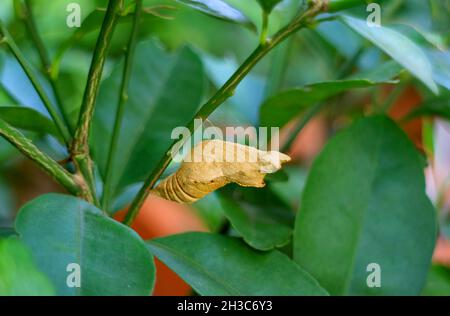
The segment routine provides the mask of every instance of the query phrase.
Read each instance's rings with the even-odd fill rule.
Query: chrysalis
[[[180,203],[192,203],[202,198],[208,194],[230,183],[234,183],[246,187],[263,187],[266,174],[273,173],[281,169],[282,164],[290,161],[290,157],[284,154],[274,151],[267,152],[251,147],[234,143],[216,140],[200,142],[184,159],[178,171],[162,181],[151,193],[168,200]]]

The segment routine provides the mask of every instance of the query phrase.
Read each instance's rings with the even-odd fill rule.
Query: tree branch
[[[37,163],[37,165],[50,175],[59,183],[68,190],[72,195],[83,196],[83,191],[81,187],[77,182],[75,177],[58,164],[58,163],[42,152],[27,138],[19,131],[0,119],[0,135],[13,145],[28,158]]]
[[[128,89],[132,71],[134,54],[137,42],[139,30],[139,22],[142,11],[142,0],[136,0],[136,4],[132,29],[130,38],[126,49],[125,62],[119,97],[119,102],[116,115],[108,156],[106,171],[104,182],[104,187],[102,199],[102,208],[108,211],[111,193],[114,187],[112,181],[112,171],[115,161],[119,136],[125,109],[125,105],[128,99]]]
[[[106,58],[115,27],[119,18],[119,11],[123,6],[123,0],[110,0],[108,6],[106,14],[97,41],[92,60],[87,83],[82,103],[73,145],[71,151],[74,162],[78,169],[82,174],[91,190],[93,202],[98,205],[96,200],[95,185],[92,162],[90,157],[88,140],[96,101]]]

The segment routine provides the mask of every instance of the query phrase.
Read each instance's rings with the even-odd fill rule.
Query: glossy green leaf
[[[408,118],[413,118],[421,116],[438,116],[450,120],[450,96],[443,96],[426,101],[418,107],[413,110],[408,114]]]
[[[33,109],[25,107],[13,106],[15,107],[0,107],[0,118],[12,126],[20,129],[39,133],[52,135],[58,137],[60,136],[55,126],[52,121],[40,113]]]
[[[265,12],[269,13],[283,0],[257,0],[258,2],[261,6]]]
[[[314,163],[308,177],[296,223],[294,237],[294,259],[316,278],[332,295],[415,295],[419,294],[425,282],[435,243],[437,221],[434,208],[425,193],[425,185],[422,160],[414,146],[398,126],[384,115],[361,119],[340,133],[330,141]],[[381,271],[381,287],[368,287],[366,281],[372,271],[367,272],[368,265],[372,263],[378,264]]]
[[[366,21],[347,16],[341,18],[343,22],[355,31],[378,47],[403,66],[412,74],[420,80],[432,91],[436,94],[438,93],[438,88],[433,78],[433,69],[431,64],[423,50],[407,37],[389,28],[383,26],[377,27],[369,26]]]
[[[427,280],[426,285],[422,292],[422,295],[431,296],[450,296],[450,269],[447,267],[437,265],[433,265],[430,269]]]
[[[29,246],[40,269],[49,276],[56,288],[58,295],[149,295],[153,287],[155,270],[152,256],[146,248],[145,244],[133,230],[103,215],[100,210],[82,200],[69,196],[53,194],[48,194],[31,201],[20,210],[16,222],[16,229],[22,241]],[[68,270],[70,264],[78,264],[80,268],[81,280],[81,287],[68,287],[67,280],[72,280],[71,273],[77,270]]]
[[[436,83],[437,83],[446,89],[450,91],[450,51],[443,51],[430,49],[427,51],[427,55],[430,61],[433,66],[433,77]]]
[[[238,232],[249,245],[259,250],[269,250],[276,247],[280,247],[288,243],[292,235],[294,222],[294,213],[279,199],[267,188],[258,189],[254,188],[245,188],[234,186],[230,186],[221,190],[220,199],[225,215],[229,220],[234,229]]]
[[[116,163],[113,167],[114,176],[113,180],[113,187],[119,185],[119,189],[144,180],[164,155],[172,142],[171,135],[174,128],[184,126],[191,120],[200,104],[203,96],[205,85],[205,80],[201,62],[197,56],[192,50],[185,48],[171,56],[154,41],[141,43],[137,46],[129,92],[129,98],[127,103],[118,144],[118,149]],[[91,142],[94,159],[100,168],[100,171],[104,176],[107,162],[107,157],[111,140],[111,129],[114,123],[123,66],[119,65],[102,85],[95,113]]]
[[[46,276],[36,268],[31,255],[29,251],[21,242],[14,238],[7,239],[0,239],[0,296],[47,296],[55,294],[53,286]]]
[[[250,21],[244,14],[234,7],[227,3],[221,0],[175,0],[194,9],[213,17],[221,19],[227,21],[245,25],[254,28],[254,25]]]
[[[262,252],[254,250],[235,238],[206,233],[187,233],[149,241],[148,246],[155,255],[179,275],[201,295],[207,296],[226,295],[260,296],[269,295],[328,295],[312,277],[286,256],[278,251]]]
[[[317,103],[350,89],[370,87],[376,85],[397,83],[392,78],[399,74],[401,69],[396,63],[390,63],[380,66],[380,68],[370,72],[358,74],[345,80],[339,80],[314,83],[301,87],[285,91],[271,97],[264,102],[260,110],[260,126],[275,126],[282,127],[303,111]]]

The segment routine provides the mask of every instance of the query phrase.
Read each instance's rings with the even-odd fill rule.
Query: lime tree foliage
[[[434,123],[450,120],[449,2],[437,0],[377,1],[379,6],[369,6],[366,0],[141,0],[80,1],[82,26],[70,29],[65,22],[77,11],[67,11],[66,1],[38,1],[4,0],[0,6],[0,295],[152,295],[157,277],[154,261],[157,257],[201,295],[448,295],[450,282],[449,269],[431,261],[437,238],[448,238],[449,224],[439,185],[436,194],[427,195],[424,168],[431,168],[440,148],[434,137]],[[265,179],[265,186],[247,187],[231,184],[213,192],[190,206],[211,231],[144,240],[130,227],[153,188],[179,168],[169,153],[178,146],[171,133],[179,126],[194,134],[196,117],[215,127],[231,126],[281,128],[280,151],[286,154],[311,120],[324,121],[326,140],[318,154],[308,162],[292,155],[292,161]],[[26,159],[41,169],[62,189],[19,204],[20,180],[12,176]],[[406,92],[417,94],[422,102],[399,117],[390,115]],[[412,120],[421,123],[423,139],[414,143],[403,128]],[[187,194],[171,180],[172,194]],[[379,13],[381,25],[372,24]],[[115,215],[121,209],[120,222]]]

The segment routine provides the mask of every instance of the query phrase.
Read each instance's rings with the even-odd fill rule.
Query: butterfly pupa
[[[290,157],[282,153],[275,151],[266,152],[255,148],[239,144],[217,140],[210,140],[204,141],[195,146],[191,151],[184,159],[180,167],[176,172],[165,179],[152,191],[153,194],[170,201],[186,204],[192,203],[202,198],[208,194],[230,183],[235,183],[241,186],[248,187],[265,187],[264,177],[268,174],[278,171],[284,163],[290,161]]]

